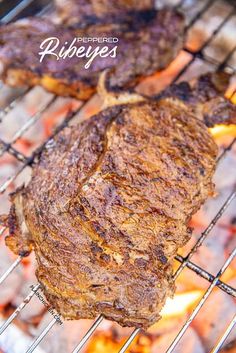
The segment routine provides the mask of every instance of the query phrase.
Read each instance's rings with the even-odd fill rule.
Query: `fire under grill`
[[[0,140],[0,158],[6,156],[15,160],[18,164],[17,170],[12,173],[11,169],[0,187],[1,196],[9,193],[15,180],[20,177],[24,182],[24,172],[36,162],[45,145],[50,142],[51,138],[86,112],[91,115],[93,111],[89,105],[96,97],[91,97],[89,102],[79,102],[71,99],[61,98],[51,94],[47,94],[47,98],[37,111],[32,111],[29,117],[14,133],[9,141]],[[163,79],[162,74],[156,78],[162,80],[164,86],[182,80],[187,77],[196,76],[199,61],[209,70],[214,71],[218,69],[234,74],[235,70],[234,60],[236,53],[236,38],[234,38],[234,45],[221,57],[211,55],[211,48],[236,14],[236,4],[232,1],[194,1],[198,4],[194,12],[189,10],[194,2],[190,0],[183,0],[179,2],[175,1],[174,5],[184,12],[188,11],[186,30],[192,37],[193,29],[199,25],[215,5],[220,4],[224,9],[221,20],[214,29],[209,28],[205,37],[199,42],[195,40],[187,43],[180,55],[185,58],[180,66],[176,61],[171,66],[176,68]],[[177,345],[191,324],[198,314],[200,310],[204,310],[205,303],[216,287],[236,299],[236,288],[226,283],[221,278],[233,260],[236,254],[236,248],[233,249],[221,268],[214,275],[194,262],[192,258],[216,225],[236,196],[236,180],[234,180],[234,186],[231,190],[219,209],[215,210],[215,215],[186,256],[176,255],[176,261],[179,265],[174,275],[175,280],[187,268],[208,282],[208,286],[177,335],[170,344],[165,353],[170,353],[174,351]],[[63,111],[63,117],[59,119],[59,123],[43,142],[41,141],[33,151],[29,148],[30,153],[19,148],[18,141],[22,141],[29,130],[35,127],[39,121],[49,114],[53,106],[57,103],[58,99],[62,100],[66,107]],[[1,23],[6,23],[24,16],[34,14],[50,14],[53,10],[53,6],[47,1],[36,1],[32,0],[12,1],[13,9],[7,1],[2,0],[0,13]],[[34,90],[27,88],[23,90],[12,89],[8,95],[0,112],[0,126],[6,122],[6,117],[22,103]],[[12,322],[26,306],[30,306],[30,301],[40,290],[40,284],[35,283],[31,290],[22,302],[0,327],[0,335],[4,334]],[[236,323],[236,310],[234,315],[216,340],[215,347],[211,349],[211,353],[219,352],[226,339],[233,329]],[[36,350],[38,346],[57,322],[58,318],[53,318],[35,338],[25,353],[30,353]],[[104,319],[101,314],[95,321],[71,353],[79,353]],[[0,278],[0,285],[4,287],[5,280],[14,273],[22,261],[22,257],[18,257]],[[135,328],[118,352],[124,353],[141,330]],[[234,138],[222,150],[217,161],[219,166],[226,154],[236,146],[236,138]],[[231,99],[236,99],[236,90],[231,88],[229,95]],[[7,233],[7,229],[1,226],[0,235]],[[6,90],[3,84],[1,90]]]

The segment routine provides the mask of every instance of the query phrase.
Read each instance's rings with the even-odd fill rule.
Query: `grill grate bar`
[[[211,274],[194,263],[195,262],[188,261],[186,265],[188,268],[209,282],[213,282],[213,281],[215,277]],[[218,287],[226,293],[232,296],[236,297],[236,289],[230,286],[222,281],[219,280],[216,285]],[[11,271],[8,274],[4,273],[0,279],[0,283],[1,285],[4,281],[14,269],[18,266],[22,259],[22,257],[18,257],[12,265],[6,272],[8,272],[11,267]],[[180,255],[177,255],[175,258],[178,262],[183,263],[185,259]],[[1,232],[3,233],[6,229],[6,227],[5,226]]]
[[[23,154],[17,150],[9,143],[4,142],[0,137],[0,157],[5,153],[7,152],[13,156],[19,161],[21,162],[25,162],[27,161],[27,157]]]
[[[189,23],[185,28],[186,33],[194,24],[198,19],[200,19],[203,14],[213,5],[214,1],[215,0],[209,0],[206,4],[196,15]]]
[[[0,194],[4,193],[8,187],[17,177],[25,168],[28,164],[29,163],[27,163],[22,166],[21,167],[16,173],[8,178],[0,187]]]
[[[184,325],[166,352],[166,353],[170,353],[173,352],[173,351],[180,340],[195,317],[198,313],[213,290],[218,280],[225,271],[236,255],[236,247],[231,254],[225,262],[218,273],[217,274],[214,280],[202,297],[198,304],[193,311],[189,318]]]
[[[22,128],[17,131],[14,135],[12,139],[11,144],[15,143],[17,139],[19,139],[32,125],[36,123],[44,112],[50,108],[50,107],[55,101],[57,97],[55,95],[49,102],[45,104],[43,108],[39,111],[32,115],[31,116],[29,120],[22,126]]]
[[[0,21],[1,24],[6,24],[13,20],[16,16],[18,16],[21,12],[35,1],[36,0],[22,0],[19,4],[12,9],[7,15],[3,17]]]
[[[197,57],[204,59],[203,50],[211,43],[214,38],[220,31],[235,13],[235,9],[234,8],[218,26],[214,31],[212,35],[205,41],[198,51],[188,51],[192,56],[191,60],[186,64],[183,68],[175,77],[172,82],[173,83],[174,83],[184,74],[194,61],[196,58]]]
[[[228,54],[225,58],[223,62],[220,64],[218,69],[221,70],[225,67],[227,63],[231,58],[235,52],[236,50],[236,45]],[[235,71],[235,69],[232,70]]]
[[[183,4],[184,4],[185,0],[180,0],[174,7],[176,8],[174,9],[178,9],[176,10],[180,9]]]
[[[9,185],[14,181],[17,177],[25,168],[26,167],[31,165],[40,154],[44,148],[47,143],[58,134],[61,130],[65,128],[74,117],[76,115],[78,111],[73,112],[69,111],[69,112],[65,118],[65,120],[57,127],[52,135],[35,151],[30,157],[26,159],[26,161],[16,173],[8,178],[0,187],[0,194],[4,193]],[[85,105],[85,101],[81,106],[81,108]],[[10,152],[10,151],[11,150],[7,151]]]
[[[6,279],[14,270],[20,263],[22,259],[22,258],[20,255],[15,261],[7,270],[1,277],[0,280],[0,286]]]
[[[215,277],[215,276],[204,270],[200,267],[194,263],[190,261],[188,261],[186,266],[200,276],[208,281],[212,283],[214,281]],[[219,280],[218,280],[216,284],[217,288],[218,287],[226,293],[236,298],[236,289],[223,282]],[[185,262],[184,261],[184,258],[180,255],[178,255],[174,258],[181,263]]]
[[[3,226],[0,231],[0,236],[3,235],[4,231],[8,228],[5,226]]]
[[[36,284],[38,285],[35,285],[34,289],[32,289],[29,295],[25,297],[25,298],[22,302],[12,314],[3,324],[0,328],[0,335],[6,330],[11,323],[18,315],[30,301],[40,287],[40,284]]]
[[[46,13],[47,15],[52,11],[53,5],[53,4],[51,1],[48,5],[44,6],[42,10],[41,10],[36,14],[37,18],[38,16],[40,17],[45,15]]]
[[[119,353],[125,353],[127,349],[136,337],[140,332],[142,330],[139,328],[138,328],[134,329],[134,330],[130,336],[119,351]]]
[[[202,234],[201,236],[195,244],[184,260],[184,261],[179,267],[175,273],[174,276],[174,280],[176,280],[176,279],[185,267],[187,263],[202,244],[203,242],[216,224],[217,222],[231,203],[234,199],[236,196],[236,190],[234,190],[229,196],[224,203],[216,215]]]
[[[43,113],[49,109],[50,107],[55,101],[57,97],[55,95],[50,101],[46,103],[42,109],[31,115],[31,117],[27,121],[14,135],[10,143],[7,143],[3,142],[4,146],[0,151],[0,157],[6,152],[8,152],[10,148],[12,148],[11,144],[14,144],[24,133],[28,131],[30,127],[34,125],[41,117]]]
[[[195,61],[196,58],[198,58],[204,61],[205,62],[215,66],[218,70],[229,69],[232,73],[232,74],[236,72],[235,68],[228,64],[226,60],[222,61],[224,62],[219,63],[219,61],[214,58],[211,57],[206,55],[205,53],[199,52],[201,53],[191,51],[191,50],[185,47],[182,50],[187,53],[193,56]],[[193,62],[190,62],[190,66],[192,63]],[[227,58],[230,59],[230,58],[231,57]],[[235,51],[236,47],[234,50]]]
[[[229,152],[232,148],[233,146],[236,142],[236,138],[234,138],[230,144],[225,148],[224,149],[220,156],[219,156],[217,160],[217,165],[220,161],[220,160],[224,158],[227,152]]]
[[[0,110],[0,122],[2,121],[4,117],[14,109],[17,105],[26,95],[31,89],[32,88],[29,88],[25,90],[18,96],[8,104],[5,108],[1,109]]]
[[[97,328],[103,320],[104,319],[103,315],[100,315],[94,322],[93,324],[87,332],[79,343],[75,348],[72,353],[77,353],[81,351],[81,350],[87,342]]]
[[[211,353],[215,353],[219,352],[220,349],[234,327],[236,323],[236,313],[235,315],[225,331],[219,340],[216,345],[211,352]]]
[[[186,266],[194,271],[199,274],[210,282],[214,281],[214,276],[208,273],[193,263],[187,261]],[[97,321],[100,317],[99,317],[89,331],[86,334],[82,340],[76,348],[76,349],[80,349],[74,352],[79,352],[87,341],[92,335],[100,322]],[[5,273],[0,279],[0,285],[19,264],[22,258],[20,256]],[[217,279],[216,284],[227,293],[235,296],[235,290]],[[231,196],[236,193],[233,192],[222,207],[218,214],[216,222],[212,225],[210,231],[214,225],[221,216],[230,203],[234,197]],[[122,348],[121,353],[125,351],[135,337],[136,337],[140,330],[139,329],[135,329],[130,337]],[[37,346],[46,335],[52,327],[53,325],[46,328],[41,335],[37,338],[37,344],[34,349],[37,347]],[[222,152],[221,158],[227,151],[231,149],[236,139]],[[183,264],[183,261],[186,261],[186,259],[181,259],[181,255],[177,255],[177,260]],[[59,131],[64,127],[59,126]],[[72,118],[75,114],[74,112],[70,118]],[[59,132],[55,131],[55,135]],[[52,138],[50,136],[49,140]],[[211,226],[209,225],[207,229]],[[207,236],[209,234],[208,230]],[[102,322],[102,315],[101,320]],[[34,161],[34,156],[33,159]]]
[[[209,296],[216,285],[218,281],[221,276],[225,271],[236,255],[236,249],[234,249],[234,250],[225,262],[221,269],[220,270],[217,274],[213,281],[204,294],[198,304],[195,308],[187,321],[179,332],[166,352],[167,353],[172,353],[178,343],[197,314],[202,307]],[[120,349],[119,353],[124,353],[133,341],[134,339],[140,331],[139,327],[133,331],[133,332],[125,343],[121,350]]]
[[[45,328],[42,332],[35,340],[27,350],[25,353],[32,353],[37,347],[44,338],[49,332],[52,328],[57,322],[57,319],[55,318],[50,321],[50,322]]]

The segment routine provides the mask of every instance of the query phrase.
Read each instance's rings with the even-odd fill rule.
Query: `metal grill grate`
[[[186,267],[209,282],[209,286],[190,316],[174,340],[170,345],[166,353],[173,352],[176,346],[201,308],[216,286],[231,296],[236,297],[236,289],[221,281],[220,278],[236,255],[236,248],[231,254],[219,271],[216,276],[213,275],[191,261],[192,256],[201,245],[235,197],[236,195],[236,189],[234,189],[200,237],[187,256],[176,255],[176,259],[180,264],[174,276],[175,280]],[[0,156],[7,153],[16,158],[22,165],[15,174],[10,176],[0,187],[0,194],[4,193],[12,182],[22,173],[26,167],[30,167],[34,162],[48,141],[66,126],[83,107],[86,103],[81,104],[77,111],[69,112],[64,120],[56,129],[52,136],[46,141],[29,157],[25,156],[12,145],[20,138],[41,118],[43,113],[49,109],[58,97],[52,96],[51,100],[37,112],[31,115],[30,119],[16,132],[9,144],[0,139]],[[216,69],[226,70],[232,73],[236,73],[234,69],[229,63],[231,57],[235,54],[236,49],[236,45],[222,62],[218,62],[217,60],[206,55],[205,50],[212,42],[217,35],[236,13],[236,5],[234,4],[229,14],[225,17],[212,34],[197,51],[190,50],[187,46],[183,50],[192,57],[185,66],[179,70],[172,82],[178,81],[195,62],[199,59],[211,65]],[[17,18],[24,13],[26,9],[30,10],[36,1],[32,0],[22,0],[4,16],[0,20],[2,23],[6,23]],[[36,284],[28,295],[15,311],[5,322],[0,329],[0,335],[5,331],[10,324],[29,302],[35,294],[40,288],[40,284]],[[72,353],[76,353],[80,351],[102,321],[104,316],[100,315],[96,320],[80,342],[75,348]],[[200,20],[217,0],[213,1],[205,1],[204,5],[190,21],[186,27],[186,31],[190,30],[198,20]],[[218,340],[211,353],[217,353],[236,323],[236,314]],[[54,318],[44,329],[28,349],[26,353],[33,352],[42,340],[57,322]],[[16,107],[30,90],[23,91],[23,95],[19,96],[0,112],[0,121],[15,107]],[[18,257],[10,267],[0,278],[1,285],[5,280],[20,263],[22,258]],[[124,353],[129,346],[141,330],[136,328],[120,350],[119,353]],[[235,143],[236,139],[234,139],[227,148],[224,149],[218,160],[219,164],[226,153],[231,150]],[[181,0],[176,7],[184,10],[185,3],[189,0]],[[40,14],[46,12],[50,7],[46,6],[44,1]],[[6,229],[2,227],[0,231],[0,236],[4,233]]]

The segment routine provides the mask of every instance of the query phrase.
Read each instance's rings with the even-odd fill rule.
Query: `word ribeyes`
[[[55,37],[49,37],[44,40],[40,45],[41,51],[38,53],[40,57],[40,62],[42,62],[46,56],[50,57],[55,56],[56,60],[70,58],[74,57],[83,58],[83,57],[88,58],[87,62],[85,64],[85,69],[89,68],[94,60],[97,56],[104,57],[104,58],[110,56],[111,58],[115,58],[117,54],[117,45],[114,44],[118,42],[118,38],[113,37],[107,38],[91,38],[93,37],[85,38],[74,38],[70,44],[66,40],[62,46],[59,38]],[[98,45],[95,47],[88,43],[102,43],[102,46]],[[88,44],[77,46],[76,44],[81,42]],[[109,43],[114,45],[112,46],[104,45],[104,43]]]

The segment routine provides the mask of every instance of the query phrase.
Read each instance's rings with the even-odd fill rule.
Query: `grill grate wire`
[[[175,280],[186,267],[208,281],[210,285],[173,341],[165,353],[172,353],[178,343],[199,311],[202,307],[213,290],[216,286],[231,296],[236,297],[236,290],[219,279],[236,255],[236,250],[235,248],[215,277],[214,276],[191,261],[192,256],[201,245],[236,196],[236,189],[234,189],[228,197],[222,206],[186,257],[179,255],[175,258],[180,264],[174,275]],[[55,130],[51,137],[45,142],[29,157],[27,157],[15,149],[12,145],[35,124],[45,111],[47,111],[55,101],[57,97],[53,96],[51,100],[41,109],[34,114],[30,116],[29,120],[15,133],[10,143],[0,140],[0,156],[7,152],[18,160],[23,163],[16,173],[8,178],[0,187],[0,194],[4,193],[8,187],[25,168],[32,165],[50,139],[60,132],[74,117],[84,106],[88,102],[83,102],[79,108],[74,112],[69,111],[65,119]],[[236,46],[232,49],[223,62],[207,57],[203,52],[206,47],[210,45],[212,41],[215,37],[226,24],[236,13],[236,5],[227,16],[219,25],[198,51],[192,51],[185,47],[183,50],[192,56],[190,61],[181,69],[173,79],[172,83],[177,82],[197,58],[205,62],[215,66],[219,69],[235,73],[234,68],[227,63],[234,54],[236,50]],[[0,328],[0,335],[4,332],[11,323],[30,301],[37,291],[40,290],[40,284],[36,284],[31,291],[8,319],[3,324]],[[7,23],[15,19],[21,12],[26,7],[33,4],[36,0],[22,0],[19,4],[0,20],[1,23]],[[103,320],[103,316],[101,314],[95,321],[79,343],[74,349],[72,353],[79,353],[89,339]],[[26,352],[29,353],[33,352],[39,344],[56,323],[56,319],[52,319],[49,323],[32,343]],[[235,315],[217,342],[211,353],[219,352],[222,345],[232,330],[236,323],[236,315]],[[190,30],[195,23],[219,0],[211,0],[206,2],[205,6],[199,11],[186,27],[186,31]],[[21,101],[30,90],[29,88],[16,98],[5,108],[0,111],[0,122]],[[0,286],[7,278],[21,262],[22,258],[19,256],[15,261],[0,278]],[[140,333],[140,329],[136,327],[118,353],[124,353],[135,338]],[[236,137],[223,151],[216,162],[220,163],[222,159],[232,148],[236,142]],[[181,9],[187,0],[181,0],[176,7]],[[2,227],[0,231],[0,236],[4,233],[6,228]],[[46,12],[44,8],[40,11],[40,15]]]

